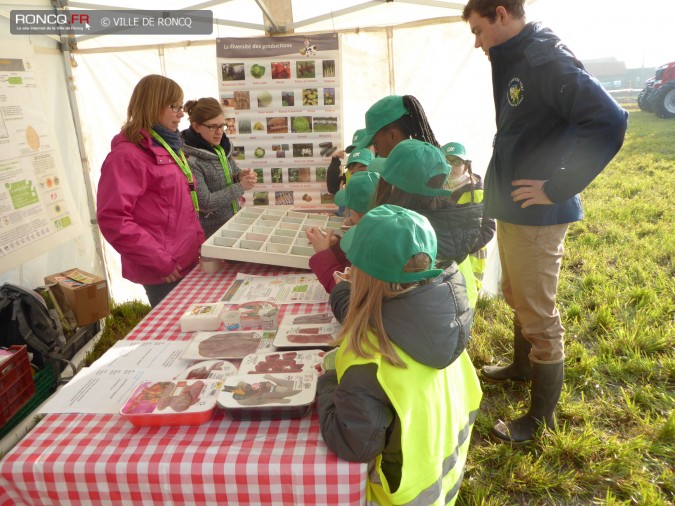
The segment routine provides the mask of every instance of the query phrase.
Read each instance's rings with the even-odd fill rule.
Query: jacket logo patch
[[[516,107],[520,105],[524,97],[524,86],[522,82],[519,78],[513,77],[509,83],[508,92],[508,101],[511,106]]]

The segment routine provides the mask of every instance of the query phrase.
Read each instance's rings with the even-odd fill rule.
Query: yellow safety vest
[[[401,481],[397,490],[392,493],[381,469],[382,456],[377,456],[369,472],[367,499],[381,505],[401,505],[420,506],[454,504],[461,484],[470,441],[472,427],[479,408],[482,392],[475,370],[466,350],[449,366],[440,370],[418,363],[397,346],[393,345],[400,357],[408,365],[406,369],[396,367],[385,361],[379,353],[368,359],[360,358],[347,348],[344,340],[335,356],[338,382],[351,365],[374,363],[378,366],[377,378],[395,409],[401,422],[401,444],[403,459]],[[373,334],[368,334],[374,349],[375,338]]]
[[[465,281],[467,297],[468,299],[469,305],[473,310],[477,304],[478,292],[477,280],[474,274],[470,255],[468,255],[462,262],[458,264],[458,269],[463,276]]]
[[[486,268],[487,248],[483,247],[478,251],[469,255],[468,258],[474,277],[475,291],[476,297],[482,286],[483,276]],[[472,203],[471,191],[467,191],[461,195],[457,203],[460,204],[467,204]],[[473,203],[480,203],[483,201],[484,191],[482,190],[474,190],[474,196]],[[475,300],[471,301],[471,294],[469,298],[472,309],[475,307]],[[467,278],[467,292],[469,295],[469,282]],[[466,279],[467,275],[462,271]]]

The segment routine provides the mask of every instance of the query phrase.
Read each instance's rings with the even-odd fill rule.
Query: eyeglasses
[[[168,106],[172,111],[172,112],[176,113],[180,112],[184,110],[184,106],[182,105],[173,105],[173,104]]]
[[[453,159],[449,162],[451,166],[457,167],[465,164],[465,161],[459,158],[454,158],[456,159]]]
[[[220,130],[220,131],[224,131],[226,127],[226,124],[212,125],[201,123],[201,125],[206,127],[207,128],[212,132]]]

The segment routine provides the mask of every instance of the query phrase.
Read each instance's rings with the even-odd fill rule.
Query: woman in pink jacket
[[[156,306],[199,261],[199,247],[205,238],[198,219],[198,206],[193,177],[182,150],[182,143],[178,125],[183,115],[183,92],[175,81],[159,75],[148,75],[139,81],[132,94],[127,111],[127,120],[120,133],[113,138],[110,152],[103,164],[97,194],[97,217],[101,233],[121,256],[123,278],[143,285],[151,305]]]

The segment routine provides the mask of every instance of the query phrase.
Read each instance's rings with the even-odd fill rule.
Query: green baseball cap
[[[431,196],[451,196],[452,191],[427,186],[427,182],[436,175],[443,174],[446,181],[450,169],[441,150],[431,144],[413,139],[406,139],[395,146],[387,157],[381,174],[383,179],[392,185],[411,194]]]
[[[385,126],[395,121],[408,113],[404,105],[402,96],[392,95],[383,98],[378,101],[369,108],[365,115],[366,125],[366,132],[357,145],[360,148],[371,146],[373,136],[381,129]]]
[[[359,141],[365,134],[367,129],[363,128],[365,129],[359,129],[355,131],[352,137],[352,141],[351,145],[350,145],[345,148],[345,152],[349,154],[356,148]]]
[[[455,156],[463,160],[467,160],[468,156],[465,148],[462,144],[455,142],[451,142],[442,146],[441,150],[445,157],[451,156]]]
[[[356,149],[351,152],[346,163],[346,167],[353,163],[360,163],[364,165],[368,166],[374,158],[374,156],[370,150],[366,148],[362,148],[360,149]]]
[[[385,164],[386,160],[386,158],[380,157],[375,157],[370,163],[368,166],[368,170],[372,172],[376,172],[381,174]]]
[[[358,172],[351,176],[344,189],[337,192],[334,197],[334,203],[339,206],[345,206],[359,213],[365,213],[370,207],[370,202],[375,191],[380,174],[368,171]]]
[[[426,253],[430,258],[432,268],[435,263],[437,251],[436,233],[427,218],[413,211],[394,205],[385,204],[375,208],[366,213],[356,226],[351,227],[344,235],[340,242],[341,247],[352,264],[376,279],[394,283],[407,283],[435,277],[441,274],[443,270],[433,268],[420,272],[404,272],[404,268],[411,257],[420,253]]]

